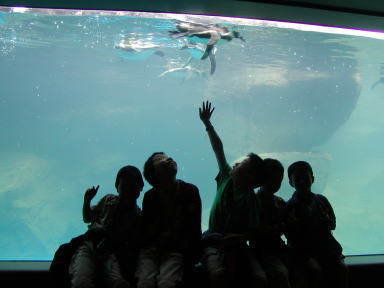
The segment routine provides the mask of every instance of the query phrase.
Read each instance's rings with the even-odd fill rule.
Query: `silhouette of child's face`
[[[117,188],[118,193],[120,198],[128,202],[135,202],[140,195],[141,190],[142,192],[143,187],[142,183],[139,183],[139,182],[129,178],[130,177],[120,177],[119,182]]]
[[[153,157],[153,165],[155,169],[155,172],[157,177],[170,176],[175,176],[177,172],[177,165],[175,161],[170,157],[164,154],[158,154]]]
[[[314,179],[310,171],[306,169],[302,168],[298,168],[293,171],[293,172],[291,176],[290,184],[298,191],[304,191],[302,192],[310,191],[310,189]]]
[[[273,194],[277,192],[280,189],[282,181],[284,176],[284,172],[283,170],[270,168],[269,171],[267,171],[266,181],[264,185],[265,188]]]
[[[241,179],[241,181],[244,185],[245,186],[251,186],[252,188],[259,187],[260,185],[261,179],[259,179],[255,176],[255,172],[253,166],[251,165],[251,161],[248,156],[247,158],[246,158],[240,162],[235,163],[231,172],[231,175],[235,178]]]

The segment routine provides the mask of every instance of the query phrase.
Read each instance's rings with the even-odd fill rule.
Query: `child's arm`
[[[285,210],[283,223],[282,227],[282,231],[285,236],[289,240],[293,238],[299,233],[302,226],[299,218],[297,218],[295,209],[291,205],[287,205]]]
[[[219,169],[225,168],[226,164],[226,158],[224,152],[223,145],[220,138],[219,137],[210,121],[210,118],[214,110],[214,108],[211,109],[211,103],[207,100],[202,106],[199,110],[199,114],[201,120],[205,126],[208,133],[209,138],[218,163]]]
[[[155,202],[153,198],[153,192],[152,194],[150,190],[144,194],[144,195],[142,203],[142,217],[143,229],[144,241],[149,241],[147,240],[151,238],[158,233],[158,224],[156,215],[158,214],[157,207],[158,207]]]
[[[201,222],[202,207],[201,200],[198,188],[196,186],[192,186],[190,197],[190,201],[188,206],[189,212],[189,221],[187,231],[190,231],[188,236],[190,240],[190,259],[194,265],[198,261],[202,251],[201,243],[202,239]]]
[[[92,199],[93,199],[97,192],[99,188],[99,184],[95,189],[94,185],[92,188],[87,189],[84,195],[83,209],[82,210],[83,216],[83,220],[85,223],[89,223],[92,222],[93,218],[94,218],[90,204]]]
[[[323,195],[322,199],[327,211],[326,212],[324,217],[326,222],[329,227],[330,230],[335,230],[336,228],[336,217],[332,207],[330,203],[326,197],[324,196]]]

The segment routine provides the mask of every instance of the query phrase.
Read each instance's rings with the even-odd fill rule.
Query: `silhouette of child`
[[[140,239],[141,211],[137,205],[136,202],[144,185],[140,171],[135,166],[124,166],[117,172],[115,186],[119,195],[109,194],[105,195],[95,206],[90,206],[91,201],[97,193],[99,186],[87,189],[84,196],[83,211],[83,219],[85,223],[90,223],[85,238],[84,242],[77,250],[73,256],[69,268],[72,288],[80,288],[95,287],[96,283],[99,279],[105,280],[107,287],[132,287],[128,277],[135,271],[129,270],[125,278],[122,269],[122,265],[126,268],[133,269],[136,258],[139,248]]]
[[[200,118],[206,128],[219,168],[219,172],[216,178],[217,184],[216,196],[210,212],[209,225],[209,229],[204,234],[205,247],[202,261],[208,273],[211,287],[227,287],[230,279],[227,272],[233,272],[232,275],[239,271],[236,259],[249,255],[246,241],[249,233],[257,228],[259,224],[259,204],[253,189],[262,186],[264,179],[264,164],[262,159],[255,154],[251,153],[243,160],[230,167],[227,162],[222,143],[210,121],[214,108],[211,108],[211,103],[206,101],[199,110]],[[253,277],[255,287],[266,287],[266,279],[256,272],[257,277]]]
[[[327,285],[327,287],[336,287],[343,288],[347,286],[347,269],[343,260],[342,247],[333,236],[331,231],[336,228],[336,220],[334,212],[329,202],[325,196],[311,192],[311,187],[315,179],[310,164],[304,161],[299,161],[290,165],[288,169],[289,184],[296,189],[291,198],[287,203],[287,217],[286,222],[287,226],[286,237],[296,263],[303,268],[307,276],[308,283],[303,285],[311,287],[325,287],[322,285]],[[303,283],[303,279],[295,279]]]
[[[286,246],[281,237],[285,228],[284,224],[286,208],[286,204],[284,200],[274,194],[280,189],[284,174],[284,167],[277,159],[264,159],[265,175],[265,182],[258,191],[256,196],[260,204],[260,222],[259,227],[255,232],[249,245],[253,248],[250,256],[255,258],[250,260],[254,267],[250,271],[256,271],[261,274],[265,273],[263,277],[268,279],[269,287],[274,288],[290,288],[289,275],[288,269],[286,265]]]
[[[201,236],[201,200],[197,186],[176,179],[177,165],[175,161],[162,152],[156,152],[148,158],[144,166],[144,178],[154,187],[145,193],[143,201],[143,219],[144,241],[139,257],[136,275],[138,288],[174,288],[180,286],[188,269],[197,261],[200,254]]]

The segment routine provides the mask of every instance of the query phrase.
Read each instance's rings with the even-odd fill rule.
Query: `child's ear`
[[[315,178],[312,174],[312,185],[314,182]]]
[[[295,188],[291,180],[292,179],[289,179],[289,183],[291,187]]]

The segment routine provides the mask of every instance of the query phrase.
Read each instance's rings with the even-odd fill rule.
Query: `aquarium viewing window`
[[[326,195],[332,204],[337,218],[336,238],[341,242],[345,255],[383,254],[384,218],[382,206],[384,202],[384,117],[384,33],[250,19],[179,14],[0,7],[0,260],[51,260],[59,245],[86,231],[81,212],[84,191],[90,186],[101,185],[95,202],[108,193],[115,193],[114,182],[118,168],[128,164],[141,168],[151,152],[164,151],[178,162],[178,178],[191,182],[199,188],[203,204],[202,227],[206,229],[210,209],[215,193],[216,163],[204,128],[199,118],[198,109],[203,101],[210,100],[216,108],[212,120],[223,142],[228,161],[232,162],[249,152],[280,160],[286,169],[293,161],[304,160],[312,164],[315,176],[314,192]],[[206,39],[184,37],[172,38],[169,33],[181,22],[219,25],[240,33],[243,39],[221,40],[214,46],[214,59],[201,59],[207,43]],[[279,195],[287,200],[293,192],[286,174]],[[143,193],[150,187],[146,184]]]

